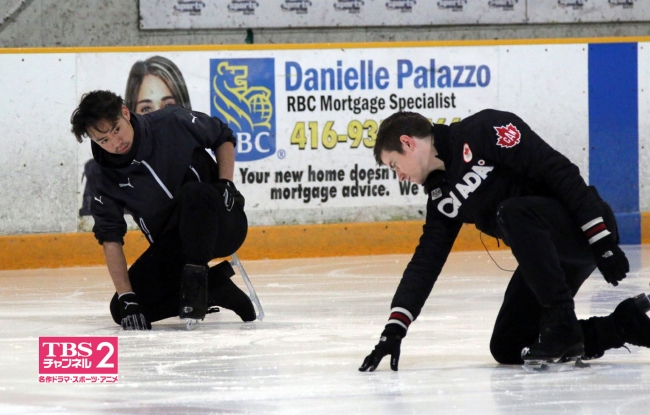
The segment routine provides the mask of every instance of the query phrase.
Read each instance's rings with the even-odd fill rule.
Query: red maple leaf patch
[[[472,159],[473,156],[470,148],[466,142],[463,147],[463,158],[466,163],[469,163]]]
[[[510,122],[507,126],[495,127],[493,128],[496,130],[498,139],[496,144],[504,148],[510,148],[516,145],[520,142],[521,135],[519,129]]]

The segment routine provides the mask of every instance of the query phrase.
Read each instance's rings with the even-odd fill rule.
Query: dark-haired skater
[[[158,111],[143,115],[130,112],[121,97],[109,91],[93,91],[85,95],[71,117],[72,131],[80,143],[85,135],[90,137],[94,160],[91,212],[95,222],[92,232],[103,247],[108,269],[116,289],[110,308],[113,319],[125,329],[151,329],[151,322],[175,316],[190,320],[202,320],[210,307],[219,306],[233,310],[245,321],[255,320],[255,310],[249,298],[230,279],[234,272],[227,260],[208,270],[208,262],[214,258],[231,255],[241,246],[246,237],[248,227],[244,207],[244,199],[232,183],[235,154],[235,138],[231,130],[218,118],[177,106],[168,106]],[[124,237],[127,227],[124,218],[125,208],[130,213],[151,245],[128,270],[123,250]],[[211,158],[205,149],[213,149],[217,163]]]
[[[574,297],[585,280],[598,268],[607,282],[615,286],[626,277],[629,267],[628,260],[618,245],[619,239],[615,217],[609,205],[602,200],[593,186],[587,186],[575,165],[541,139],[527,124],[514,114],[493,110],[484,110],[450,126],[432,125],[423,115],[407,112],[396,113],[384,120],[379,129],[374,154],[377,162],[388,166],[398,174],[399,179],[424,185],[428,197],[426,223],[418,246],[405,271],[392,301],[390,317],[374,350],[364,359],[360,371],[375,370],[384,356],[391,355],[391,368],[397,371],[401,343],[410,325],[418,316],[445,262],[463,223],[473,223],[480,231],[502,240],[511,248],[518,265],[507,288],[492,334],[490,349],[495,361],[505,364],[519,364],[523,362],[554,362],[577,358],[597,358],[610,348],[622,347],[625,343],[650,347],[650,320],[646,314],[650,306],[646,294],[624,300],[609,316],[578,320],[574,311]]]

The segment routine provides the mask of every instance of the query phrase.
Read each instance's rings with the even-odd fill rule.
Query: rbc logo
[[[237,138],[236,161],[250,161],[262,159],[275,154],[276,148],[276,130],[274,108],[275,82],[274,59],[270,58],[248,59],[210,59],[211,99],[211,115],[216,116],[224,120],[234,132]]]

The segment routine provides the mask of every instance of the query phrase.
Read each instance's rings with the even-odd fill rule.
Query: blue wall
[[[589,74],[589,140],[590,144],[589,163],[589,182],[598,188],[600,194],[612,207],[616,214],[622,244],[639,244],[641,240],[639,202],[639,164],[638,145],[639,141],[638,100],[638,84],[637,43],[618,43],[614,44],[589,44],[588,70]]]

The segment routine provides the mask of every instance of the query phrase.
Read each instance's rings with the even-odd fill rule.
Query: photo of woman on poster
[[[154,56],[142,61],[135,62],[131,69],[127,82],[125,96],[125,103],[131,112],[142,114],[163,108],[168,105],[179,105],[189,110],[192,109],[186,84],[183,75],[175,64],[170,60],[161,56]]]

